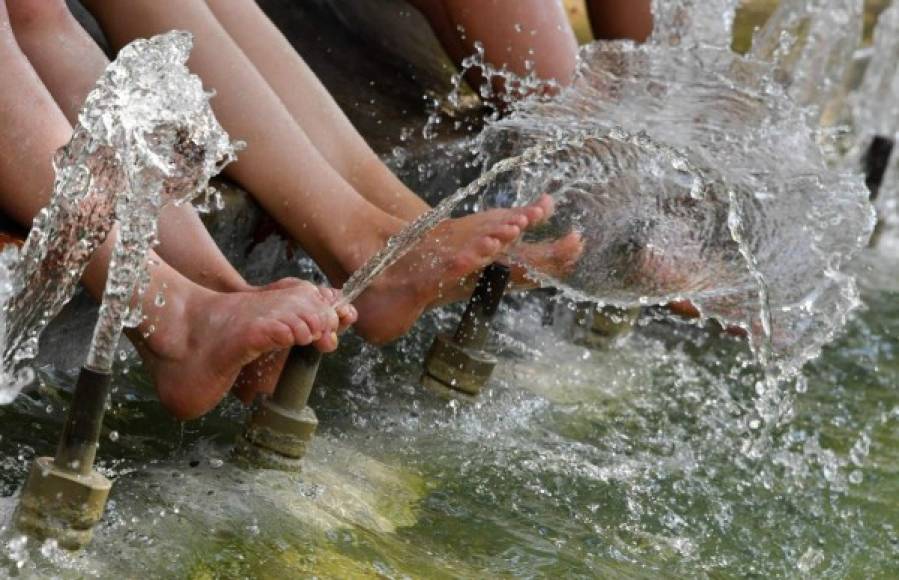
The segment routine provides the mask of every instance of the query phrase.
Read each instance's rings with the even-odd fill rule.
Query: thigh
[[[630,39],[639,42],[645,41],[651,33],[653,25],[651,7],[651,0],[587,0],[588,9],[594,34],[597,39]]]

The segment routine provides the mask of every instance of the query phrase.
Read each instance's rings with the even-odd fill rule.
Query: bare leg
[[[332,306],[334,297],[306,284],[264,292],[223,294],[202,287],[190,281],[159,258],[155,258],[159,265],[151,269],[151,285],[143,307],[148,319],[144,326],[155,325],[159,330],[135,342],[156,382],[161,401],[177,416],[187,418],[198,416],[213,407],[229,389],[244,365],[266,353],[284,349],[296,344],[314,344],[323,351],[336,348],[335,330],[353,321],[353,310],[335,311]],[[49,161],[54,151],[67,142],[71,134],[71,127],[27,60],[12,35],[5,3],[0,0],[0,60],[3,64],[4,82],[0,87],[0,209],[23,225],[29,224],[36,213],[47,203],[54,176]],[[96,296],[102,294],[112,243],[111,239],[97,251],[84,277],[86,288]],[[164,287],[167,298],[165,306],[157,307],[152,298]],[[148,329],[141,327],[135,336]]]
[[[16,40],[71,124],[75,123],[82,103],[108,64],[108,59],[70,13],[63,0],[9,0],[8,9]],[[194,209],[190,205],[169,206],[163,209],[159,225],[159,254],[171,266],[194,282],[208,288],[224,292],[254,290],[223,256]],[[247,403],[259,392],[272,392],[288,355],[286,351],[282,353],[272,353],[249,364],[242,372],[236,383],[236,394]]]
[[[577,43],[568,21],[563,4],[558,0],[410,0],[428,19],[448,53],[457,63],[475,52],[474,43],[479,42],[483,44],[487,61],[497,68],[505,66],[520,77],[527,74],[526,62],[531,61],[538,78],[556,81],[563,85],[568,84],[572,78],[576,67]],[[468,79],[478,86],[482,80],[478,78]]]
[[[651,0],[588,0],[588,9],[594,34],[599,39],[630,39],[640,43],[644,41],[652,34],[653,24],[651,9]]]
[[[196,42],[190,65],[218,95],[212,103],[221,122],[233,136],[246,140],[249,146],[238,162],[228,167],[229,174],[249,189],[261,204],[304,248],[338,286],[407,223],[387,213],[361,195],[328,163],[255,67],[225,31],[205,3],[168,0],[133,0],[127,3],[110,0],[88,0],[88,4],[114,46],[175,28],[192,31]],[[533,206],[514,210],[494,210],[441,224],[405,258],[382,276],[357,303],[361,321],[356,327],[362,336],[374,342],[384,342],[405,333],[425,308],[465,296],[458,282],[500,256],[530,224],[545,217],[550,208],[548,199]]]
[[[207,0],[207,4],[224,29],[249,59],[328,163],[355,189],[369,201],[384,211],[406,221],[412,220],[428,209],[428,205],[404,185],[384,164],[370,148],[316,76],[277,28],[253,1]]]
[[[70,13],[63,0],[8,0],[8,11],[17,42],[71,124],[75,123],[82,103],[108,64],[108,59]],[[209,288],[221,291],[244,291],[252,289],[221,253],[193,208],[187,205],[165,207],[160,223],[159,237],[161,242],[159,253],[168,263],[193,281]]]
[[[256,68],[329,163],[365,198],[391,215],[410,221],[428,209],[428,204],[403,185],[371,149],[303,59],[254,1],[205,0],[215,17]],[[556,274],[568,270],[580,252],[580,239],[573,236],[557,244],[521,247],[517,257],[539,266],[543,272]],[[518,284],[526,283],[523,269],[514,268],[513,279]]]

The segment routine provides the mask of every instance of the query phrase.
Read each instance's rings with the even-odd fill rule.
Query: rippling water
[[[420,359],[434,325],[446,324],[435,314],[420,332],[381,354],[351,340],[341,355],[327,362],[313,403],[324,425],[300,478],[241,470],[227,462],[227,451],[243,419],[235,404],[200,422],[179,426],[158,408],[147,379],[136,366],[120,377],[100,455],[117,478],[109,511],[91,547],[77,557],[31,547],[18,556],[8,545],[4,565],[11,571],[20,561],[27,576],[56,569],[65,577],[93,573],[165,577],[262,576],[315,571],[318,575],[481,577],[485,574],[576,575],[629,578],[707,574],[798,576],[803,569],[812,577],[889,576],[899,568],[899,509],[895,504],[899,440],[899,313],[897,288],[878,288],[877,275],[899,267],[894,257],[864,278],[867,310],[854,317],[846,334],[809,367],[793,401],[795,419],[774,433],[770,451],[756,458],[744,453],[755,432],[742,420],[754,397],[750,353],[734,339],[659,322],[647,323],[614,351],[581,348],[540,324],[537,304],[525,303],[523,313],[504,319],[504,357],[495,383],[478,405],[461,407],[436,402],[415,387]],[[45,389],[2,409],[2,511],[9,511],[31,455],[50,451],[57,435],[71,376],[43,372]],[[721,361],[747,362],[744,370]]]

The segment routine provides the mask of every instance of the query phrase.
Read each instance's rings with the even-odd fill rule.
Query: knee
[[[38,27],[45,28],[70,24],[73,18],[64,0],[6,0],[7,6],[11,22],[14,29],[25,29]]]

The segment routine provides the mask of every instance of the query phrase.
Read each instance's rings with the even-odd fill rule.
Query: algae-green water
[[[339,355],[327,359],[312,403],[323,423],[300,476],[244,469],[231,464],[227,454],[246,413],[232,401],[201,421],[181,424],[167,418],[153,399],[151,386],[136,361],[123,362],[100,451],[101,465],[115,480],[109,507],[91,546],[75,555],[3,532],[2,573],[20,577],[273,578],[315,576],[325,578],[385,577],[438,578],[530,577],[683,578],[775,577],[892,578],[899,572],[899,452],[899,287],[894,252],[871,250],[861,267],[866,309],[853,317],[843,335],[806,368],[805,381],[784,386],[785,420],[769,431],[746,424],[755,399],[752,358],[739,341],[714,331],[645,317],[642,325],[622,344],[603,350],[578,346],[554,328],[541,326],[538,300],[516,300],[500,324],[503,361],[482,401],[470,406],[439,401],[416,386],[421,356],[435,330],[451,323],[451,316],[431,314],[415,333],[383,352],[349,339]],[[53,452],[73,376],[44,368],[41,387],[1,410],[2,518],[6,523],[32,456]]]

